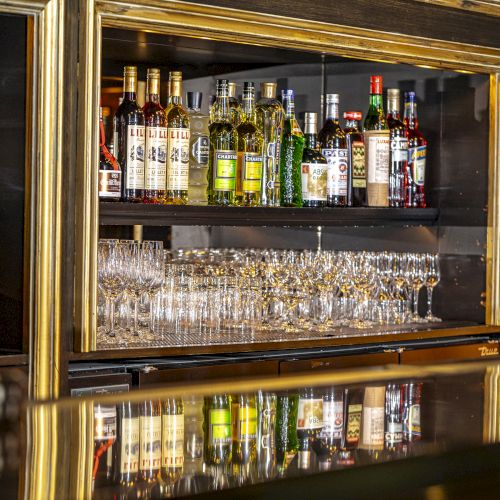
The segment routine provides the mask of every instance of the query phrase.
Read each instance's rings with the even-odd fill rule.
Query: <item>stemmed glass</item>
[[[441,275],[440,273],[439,256],[435,254],[426,253],[424,258],[425,260],[425,282],[424,284],[427,290],[427,311],[425,319],[430,322],[441,322],[442,319],[433,315],[432,310],[432,299],[434,287],[439,283]]]
[[[155,333],[155,316],[158,294],[162,286],[165,279],[165,260],[163,248],[163,243],[160,241],[143,241],[141,250],[142,254],[144,284],[145,290],[149,298],[150,312],[149,329],[151,333]]]
[[[423,323],[427,322],[427,319],[420,317],[418,312],[419,304],[419,293],[425,282],[425,260],[423,254],[410,254],[408,257],[408,276],[413,292],[413,313],[410,320],[415,323]]]

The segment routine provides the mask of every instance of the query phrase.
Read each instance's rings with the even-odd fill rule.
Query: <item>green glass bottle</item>
[[[236,187],[236,200],[239,205],[246,206],[260,206],[261,183],[263,163],[262,153],[263,141],[263,137],[261,131],[256,127],[255,106],[255,87],[253,82],[244,82],[243,103],[241,123],[237,126],[238,144],[238,153]]]
[[[282,91],[282,102],[285,113],[285,117],[281,144],[280,167],[280,202],[281,206],[295,207],[301,207],[303,202],[302,197],[301,174],[301,166],[305,140],[302,132],[295,117],[294,90],[287,89]]]
[[[322,207],[326,206],[327,198],[327,176],[328,164],[326,158],[318,151],[317,130],[317,113],[305,113],[305,146],[302,159],[302,195],[304,207]]]
[[[227,465],[231,464],[232,448],[231,415],[231,396],[227,394],[218,394],[205,398],[204,404],[204,454],[205,462],[209,465]]]
[[[209,205],[233,205],[235,200],[236,177],[237,163],[237,133],[235,128],[231,122],[230,113],[228,91],[228,80],[217,80],[217,97],[214,107],[214,120],[209,127],[210,135],[210,147],[209,170],[208,174],[209,182]]]

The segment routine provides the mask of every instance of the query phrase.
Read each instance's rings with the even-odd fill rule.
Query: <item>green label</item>
[[[243,174],[242,190],[245,192],[259,192],[261,188],[261,182],[263,163],[263,159],[261,155],[257,153],[245,153],[243,157],[242,176]]]
[[[238,411],[239,429],[239,435],[240,439],[251,438],[255,438],[257,433],[257,411],[255,407],[240,407]]]
[[[216,150],[214,153],[214,191],[234,191],[236,182],[237,160],[237,154],[233,151],[224,151]]]
[[[209,413],[209,426],[211,441],[227,442],[231,441],[231,415],[229,409],[211,409]]]

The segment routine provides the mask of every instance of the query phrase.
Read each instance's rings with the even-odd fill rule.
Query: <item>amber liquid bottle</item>
[[[326,94],[326,101],[327,106],[326,115],[326,120],[321,130],[318,135],[318,139],[321,153],[328,162],[327,179],[327,206],[332,207],[339,207],[347,205],[348,195],[348,152],[345,133],[342,129],[339,122],[339,94]]]
[[[113,121],[113,132],[114,152],[122,169],[122,200],[132,202],[142,202],[144,197],[144,185],[145,125],[144,114],[136,101],[137,77],[137,68],[133,66],[124,66],[124,90],[122,103],[118,108]]]
[[[100,120],[99,124],[100,132],[100,152],[98,180],[99,182],[99,199],[102,201],[120,201],[121,195],[121,188],[122,174],[118,163],[115,157],[111,154],[106,146],[106,141],[102,113],[102,108],[100,108]]]
[[[160,70],[155,68],[149,68],[147,72],[147,90],[148,100],[143,108],[145,119],[145,131],[146,135],[145,146],[145,193],[144,202],[149,203],[161,203],[164,201],[166,182],[167,129],[167,123],[163,108],[160,103]]]

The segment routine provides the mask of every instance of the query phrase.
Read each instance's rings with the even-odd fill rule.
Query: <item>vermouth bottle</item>
[[[236,198],[239,205],[246,206],[260,206],[261,183],[263,163],[262,152],[263,140],[261,131],[257,127],[255,121],[255,87],[253,82],[245,82],[243,92],[243,105],[241,117],[241,121],[237,128],[238,142],[238,152],[236,186]]]
[[[364,123],[365,149],[366,154],[367,176],[367,193],[369,206],[389,206],[389,161],[390,133],[383,108],[382,87],[382,76],[371,76],[370,81],[370,105]]]
[[[98,181],[99,183],[99,199],[103,201],[119,201],[121,197],[121,189],[122,173],[119,165],[115,157],[111,154],[106,145],[104,126],[102,116],[102,108],[100,108],[100,120],[99,124],[100,134],[100,152]]]
[[[242,116],[241,113],[241,109],[240,104],[237,97],[237,86],[235,82],[229,82],[228,86],[229,102],[230,116],[231,122],[235,128],[240,124]]]
[[[113,485],[113,458],[115,457],[114,448],[116,441],[116,406],[97,404],[94,407],[94,451],[92,485],[93,491],[97,491],[101,488]]]
[[[184,457],[184,436],[185,432],[184,407],[182,398],[168,398],[162,405],[162,456],[161,475],[164,483],[169,493],[175,482],[179,480],[183,473]]]
[[[305,146],[302,159],[302,195],[304,207],[325,207],[327,199],[327,174],[328,164],[326,158],[318,151],[317,130],[317,113],[305,113]]]
[[[113,121],[113,133],[114,151],[122,170],[122,200],[132,202],[142,202],[144,197],[144,184],[145,126],[144,114],[136,101],[137,79],[137,68],[133,66],[124,66],[124,88],[122,103],[118,108]]]
[[[326,101],[327,106],[326,115],[326,120],[321,130],[318,135],[318,139],[321,153],[328,162],[327,179],[327,206],[333,207],[346,206],[348,198],[348,152],[345,133],[342,129],[339,122],[339,94],[326,94]]]
[[[405,207],[426,208],[425,189],[426,161],[427,149],[427,142],[420,130],[418,125],[417,110],[417,105],[415,92],[406,92],[405,97],[404,124],[406,125],[408,142],[408,165],[407,174],[405,182]]]
[[[285,116],[281,143],[280,164],[280,202],[281,206],[295,207],[301,207],[303,202],[302,196],[301,177],[301,166],[305,140],[302,132],[295,117],[294,93],[292,89],[282,90],[282,100]]]
[[[348,180],[347,205],[358,207],[365,206],[367,202],[367,190],[366,171],[365,160],[366,162],[365,151],[364,136],[359,127],[359,122],[362,117],[362,113],[358,111],[348,111],[343,114],[346,124],[344,129],[346,136],[346,142],[348,150]]]
[[[235,128],[231,122],[229,105],[228,88],[228,80],[217,80],[217,99],[214,105],[214,120],[209,127],[210,133],[210,147],[209,170],[208,174],[209,182],[209,205],[233,205],[235,200],[236,177],[237,163],[237,133]]]
[[[231,397],[227,394],[218,394],[210,397],[206,397],[204,403],[204,432],[205,436],[204,449],[204,456],[205,462],[209,465],[230,465],[232,457],[231,406]]]
[[[263,167],[261,187],[261,204],[264,206],[274,206],[276,207],[280,205],[280,148],[283,125],[283,108],[280,102],[276,98],[276,83],[265,82],[261,84],[261,97],[257,103],[256,108],[257,127],[260,129],[263,135]]]
[[[148,99],[143,108],[145,119],[145,130],[146,134],[145,147],[145,192],[144,201],[147,203],[160,203],[164,202],[166,183],[167,151],[167,122],[163,108],[160,103],[160,70],[156,68],[149,68],[147,71],[147,93]]]
[[[387,120],[390,131],[390,157],[389,180],[389,205],[392,207],[404,207],[405,199],[405,173],[407,172],[408,154],[408,142],[405,125],[400,121],[400,93],[399,89],[387,89],[388,102],[387,109]]]
[[[189,154],[190,126],[189,115],[182,102],[182,72],[173,71],[169,73],[169,95],[167,107],[165,109],[165,114],[167,125],[167,153],[166,204],[182,205],[187,203],[188,199],[189,171]]]

